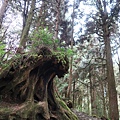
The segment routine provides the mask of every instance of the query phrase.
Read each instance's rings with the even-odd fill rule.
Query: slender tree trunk
[[[79,94],[77,98],[78,98],[78,103],[77,103],[79,106],[80,111],[82,111],[83,99],[83,91],[79,91]]]
[[[24,29],[28,15],[28,10],[29,2],[31,1],[27,0],[24,0],[24,4],[23,17],[23,29]]]
[[[90,97],[89,92],[90,94],[89,90],[90,91],[89,87],[87,85],[87,94],[88,106],[88,112],[90,115]]]
[[[58,39],[59,26],[60,20],[60,8],[61,0],[56,0],[56,16],[55,27],[55,31],[54,35],[55,39]],[[54,49],[55,51],[57,47],[55,43],[54,44]]]
[[[93,69],[91,66],[89,70],[89,73],[90,75],[89,75],[89,80],[90,80],[91,112],[92,112],[92,115],[97,115],[97,112],[96,111],[97,111],[97,105],[96,105],[96,90],[95,89],[94,83],[95,83],[95,78],[92,73],[93,73],[94,70]],[[91,72],[92,71],[92,72]]]
[[[69,84],[68,82],[67,96],[69,98],[71,98],[71,94],[72,84],[73,75],[72,77],[72,67],[73,57],[71,55],[70,60],[70,69],[69,82],[68,80]],[[74,12],[75,8],[75,0],[73,2],[73,10],[72,15],[73,13],[72,18],[72,29],[71,42],[71,49],[73,49],[73,41],[74,37],[73,39],[74,27],[74,18],[75,10]]]
[[[3,2],[2,6],[0,10],[0,28],[1,28],[4,16],[4,15],[6,11],[6,9],[8,5],[8,0],[3,0]]]
[[[58,39],[58,34],[59,28],[60,16],[60,6],[61,0],[56,0],[57,4],[56,9],[57,14],[56,12],[56,16],[55,29],[55,39]]]
[[[75,100],[76,102],[75,97],[75,82],[76,82],[74,77],[73,86],[73,107],[75,107]]]
[[[102,94],[101,92],[102,96],[103,108],[103,114],[106,118],[107,117],[106,108],[106,98],[104,88],[105,85],[104,84],[106,83],[102,82],[101,83],[101,90]]]
[[[40,29],[38,28],[40,27],[44,28],[45,19],[42,19],[46,17],[45,16],[43,13],[44,13],[44,7],[46,3],[45,4],[45,0],[44,2],[42,1],[41,7],[39,11],[39,14],[36,21],[36,29]]]
[[[90,88],[91,102],[91,105],[92,115],[96,115],[97,114],[97,110],[96,99],[96,91],[94,85],[93,87],[92,79],[90,82],[91,86],[90,84],[91,87]]]
[[[26,23],[22,32],[21,38],[20,41],[20,47],[21,47],[25,48],[28,35],[31,23],[32,23],[32,20],[35,7],[36,0],[32,0],[31,5],[30,12],[29,10],[28,16],[26,22]]]
[[[107,79],[104,80],[104,79],[101,80],[100,78],[100,86],[101,94],[102,98],[101,96],[102,102],[102,109],[103,107],[102,112],[103,116],[107,117],[107,108],[106,105],[107,107],[106,103],[107,105],[106,101],[107,103],[106,97],[107,99],[107,83],[106,85],[107,81],[106,82]],[[100,70],[99,68],[100,72],[100,73],[105,79],[106,77],[106,71],[105,66],[103,63]]]
[[[120,73],[120,59],[119,54],[117,49],[118,62],[116,62],[118,66],[119,70],[119,75]]]

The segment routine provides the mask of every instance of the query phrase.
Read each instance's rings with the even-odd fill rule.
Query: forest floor
[[[87,115],[86,113],[77,111],[73,109],[71,110],[78,116],[79,120],[106,120],[108,119],[103,119],[91,116]]]

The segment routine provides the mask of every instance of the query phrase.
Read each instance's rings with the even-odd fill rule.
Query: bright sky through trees
[[[10,11],[11,14],[6,14],[5,20],[6,19],[9,23],[10,24],[6,23],[5,26],[7,26],[8,30],[6,31],[11,31],[11,32],[13,31],[17,33],[17,31],[21,30],[22,22],[22,16],[20,12],[16,11],[16,14],[13,15]],[[77,22],[77,25],[74,26],[74,30],[75,34],[74,32],[75,37],[77,37],[76,34],[76,32],[78,32],[82,25],[82,29],[83,29],[82,32],[84,32],[84,28],[83,26],[85,26],[85,20],[87,15],[89,15],[92,11],[92,13],[96,12],[96,10],[94,6],[84,5],[83,2],[81,2],[79,8],[77,8],[81,11],[83,11],[83,12],[86,16],[82,17],[82,19],[75,19],[75,22]],[[120,49],[118,49],[118,54],[117,56],[116,54],[113,54],[113,59],[114,61],[118,61],[118,56],[119,55],[119,58],[120,56]],[[2,5],[3,0],[1,0],[0,3],[0,8]],[[70,13],[71,15],[72,8],[69,8]],[[107,7],[108,12],[111,10],[109,9],[111,8]],[[73,2],[73,1],[74,0],[70,1],[70,4],[74,3]],[[68,14],[68,18],[69,20],[69,16]],[[15,38],[15,35],[14,36]]]

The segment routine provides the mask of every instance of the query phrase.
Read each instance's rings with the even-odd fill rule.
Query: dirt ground
[[[83,112],[79,112],[73,109],[71,110],[78,116],[79,120],[109,120],[105,118],[98,118],[91,116],[90,116]]]

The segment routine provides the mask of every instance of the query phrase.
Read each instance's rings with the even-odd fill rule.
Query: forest
[[[119,120],[120,116],[120,0],[1,0],[0,3],[0,120]]]

